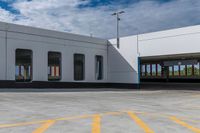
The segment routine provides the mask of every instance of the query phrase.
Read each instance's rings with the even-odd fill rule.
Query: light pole
[[[119,21],[121,20],[119,15],[125,13],[124,11],[118,11],[114,13],[113,12],[112,16],[116,16],[117,20],[117,48],[121,47],[120,46],[120,42],[119,33]]]

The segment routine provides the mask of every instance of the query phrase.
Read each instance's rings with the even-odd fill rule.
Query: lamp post
[[[121,47],[120,46],[120,42],[119,33],[119,21],[121,20],[119,15],[125,13],[124,11],[118,11],[114,13],[113,12],[112,16],[116,16],[117,20],[117,48]]]

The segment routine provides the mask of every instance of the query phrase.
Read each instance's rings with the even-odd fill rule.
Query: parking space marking
[[[200,133],[200,129],[192,126],[183,121],[182,121],[176,117],[175,116],[171,116],[170,119],[176,123],[182,126],[187,128],[196,133]]]
[[[92,125],[91,132],[94,133],[100,133],[101,131],[101,118],[105,116],[110,116],[110,115],[114,116],[128,114],[129,117],[134,120],[139,127],[146,133],[154,133],[154,131],[144,122],[136,115],[143,115],[155,117],[160,117],[168,119],[171,118],[172,121],[178,123],[178,124],[188,128],[196,133],[200,133],[200,129],[193,127],[182,121],[186,121],[195,123],[199,123],[199,121],[198,120],[194,120],[191,118],[178,117],[177,119],[174,115],[174,117],[171,117],[171,115],[158,113],[150,112],[142,112],[130,110],[125,110],[127,111],[106,112],[97,114],[89,114],[77,116],[70,116],[66,117],[56,118],[45,120],[35,121],[18,123],[8,124],[0,124],[0,128],[9,128],[22,126],[26,126],[40,124],[42,125],[36,129],[35,130],[33,133],[42,133],[54,124],[55,122],[60,121],[75,121],[83,119],[92,119],[92,122],[91,127]]]
[[[24,126],[36,124],[44,123],[48,120],[42,120],[38,121],[26,122],[21,123],[7,124],[0,124],[0,128],[7,128],[11,127]],[[66,117],[53,119],[50,120],[61,121],[75,120],[82,119],[91,118],[95,115],[93,114],[89,115],[85,115],[77,116]],[[103,116],[106,115],[120,115],[124,113],[125,112],[121,112],[117,111],[116,112],[112,112],[100,113],[99,115]]]
[[[137,113],[139,112],[135,112],[135,114],[140,114],[148,116],[157,117],[167,118],[167,119],[171,116],[167,114],[155,113],[141,112]],[[189,117],[185,117],[181,116],[180,118],[179,116],[179,119],[193,122],[194,123],[199,123],[200,121],[198,120],[193,120],[193,118]]]
[[[100,114],[102,115],[121,115],[125,113],[123,112],[109,112],[105,113]]]
[[[64,121],[71,120],[84,119],[92,117],[94,115],[81,115],[83,116],[78,116],[66,117],[54,119],[54,120],[59,121]]]
[[[93,118],[92,129],[92,133],[100,133],[101,131],[101,116],[97,114],[98,115],[94,115]]]
[[[130,117],[135,121],[138,126],[139,126],[143,129],[145,133],[154,133],[154,131],[143,121],[134,113],[130,111],[128,112],[127,112]]]
[[[1,123],[0,128],[7,128],[12,127],[25,126],[36,124],[38,124],[46,122],[48,120],[40,120],[42,121],[38,121],[26,122],[21,123],[7,124],[2,124]]]
[[[51,126],[57,121],[54,120],[49,120],[47,121],[34,131],[31,133],[43,133]]]

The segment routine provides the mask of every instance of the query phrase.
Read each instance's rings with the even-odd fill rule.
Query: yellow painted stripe
[[[43,121],[38,121],[26,122],[22,123],[10,124],[2,124],[1,123],[0,128],[7,128],[11,127],[24,126],[30,125],[43,123],[47,121],[45,120],[41,120]]]
[[[94,115],[93,118],[92,129],[92,133],[100,133],[101,131],[101,126],[100,128],[101,124],[101,116],[99,115]]]
[[[43,124],[38,128],[34,131],[31,133],[43,133],[51,126],[55,123],[55,120],[49,120]]]
[[[52,119],[50,120],[59,121],[67,121],[76,120],[89,118],[93,118],[94,115],[98,115],[102,116],[109,115],[123,115],[121,114],[126,113],[129,111],[119,111],[115,112],[108,112],[97,114],[86,115],[66,117]],[[36,124],[44,123],[48,120],[41,120],[39,121],[34,121],[26,122],[18,123],[4,124],[0,124],[0,128],[8,128],[12,127],[25,126]],[[143,113],[147,115],[149,115],[152,113],[147,113],[147,114],[143,112],[137,112],[134,114],[143,114]]]
[[[83,115],[81,116],[76,116],[63,118],[58,118],[54,120],[58,121],[62,121],[73,120],[80,119],[84,119],[89,118],[94,116],[92,115]]]
[[[137,114],[136,116],[135,113],[128,111],[130,112],[127,112],[130,117],[135,121],[137,125],[141,127],[145,133],[154,133],[154,131],[143,121],[138,117],[137,118]]]
[[[121,115],[125,112],[109,112],[101,114],[102,116],[105,115],[109,115],[107,116],[111,115],[117,116],[115,115]]]
[[[196,133],[200,133],[200,129],[192,126],[188,124],[183,121],[182,121],[174,116],[173,116],[169,118],[171,119],[171,120],[180,125],[187,128]]]
[[[20,123],[6,124],[0,124],[0,128],[8,128],[12,127],[25,126],[37,124],[44,123],[48,121],[49,120],[43,120],[39,121],[35,121],[27,122]],[[80,116],[68,117],[64,118],[50,119],[56,121],[61,121],[74,120],[83,119],[93,117],[93,115],[82,115],[84,116]]]

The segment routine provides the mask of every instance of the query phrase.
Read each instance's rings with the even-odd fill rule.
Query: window
[[[147,66],[147,73],[146,71],[147,75],[147,76],[151,76],[151,67],[149,63]]]
[[[156,73],[157,69],[156,71],[157,67],[156,64],[152,64],[152,76],[156,76]]]
[[[145,74],[145,65],[142,65],[141,72],[141,73],[144,78]]]
[[[187,65],[187,76],[192,76],[192,65]]]
[[[194,65],[194,76],[199,76],[200,74],[199,68],[199,64],[200,63]]]
[[[179,76],[179,66],[178,65],[174,65],[174,76]]]
[[[173,66],[169,66],[169,76],[173,76]]]
[[[185,65],[180,65],[180,76],[185,76],[186,74]]]
[[[17,49],[15,54],[16,54],[15,58],[16,56],[15,62],[16,60],[15,67],[15,80],[18,82],[30,82],[32,79],[32,52],[31,50],[21,49]]]
[[[85,76],[85,56],[82,54],[74,54],[74,80],[84,80]]]
[[[103,56],[101,56],[97,55],[95,58],[95,74],[96,80],[102,80],[103,78]]]
[[[160,64],[157,64],[157,76],[162,76],[162,68]]]
[[[48,80],[51,81],[56,81],[61,80],[61,53],[57,52],[48,52]]]

